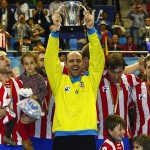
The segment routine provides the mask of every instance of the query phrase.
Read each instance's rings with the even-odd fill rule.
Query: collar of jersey
[[[81,76],[77,76],[79,77],[73,77],[71,78],[71,82],[74,83],[80,81],[81,81]]]

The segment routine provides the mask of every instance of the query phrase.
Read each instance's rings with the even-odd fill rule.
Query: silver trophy
[[[86,12],[87,10],[82,4],[80,1],[66,1],[62,3],[64,4],[58,8],[57,12],[59,12],[63,7],[64,9],[63,8],[64,14],[64,26],[79,26],[81,25],[80,18],[80,12],[81,6]]]

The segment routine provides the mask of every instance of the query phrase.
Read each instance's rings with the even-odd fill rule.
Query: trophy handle
[[[84,7],[86,6],[80,5],[80,8],[81,6],[84,10],[84,11],[88,12],[88,10]],[[83,24],[84,27],[85,23],[85,21]]]
[[[81,6],[84,10],[85,11],[89,11],[84,7],[86,6],[80,5],[80,8]]]
[[[64,5],[63,5],[61,6],[60,6],[56,12],[57,13],[59,13],[63,6],[64,7],[66,6]],[[62,26],[61,23],[58,22],[58,20],[56,20],[60,26]]]
[[[63,6],[64,7],[66,6],[62,4],[62,6],[60,6],[56,12],[59,12]]]

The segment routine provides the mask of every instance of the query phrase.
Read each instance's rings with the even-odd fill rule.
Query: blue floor
[[[36,149],[34,150],[52,150],[52,148],[53,140],[51,139],[33,138],[31,138],[32,143],[34,148]],[[4,145],[0,145],[0,150],[23,150],[22,146],[14,146]],[[96,142],[97,146],[97,150],[99,150],[100,146],[103,144],[104,140],[101,140],[97,139]],[[128,142],[129,142],[127,138],[125,138],[124,141],[125,150],[129,150],[128,146]]]

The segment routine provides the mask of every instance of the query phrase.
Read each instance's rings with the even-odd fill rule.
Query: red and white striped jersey
[[[7,43],[6,32],[5,34],[6,30],[5,32],[0,29],[0,47],[3,48],[8,49]],[[8,32],[7,31],[7,33],[8,33]]]
[[[139,85],[138,85],[132,89],[132,94],[133,92],[132,96],[135,106],[136,114],[135,116],[136,120],[135,118],[134,132],[134,136],[136,136],[142,134],[148,134],[150,137],[150,95],[148,93],[148,89],[150,89],[150,85],[149,85],[145,82],[143,82]]]
[[[1,81],[0,84],[0,107],[4,107],[10,104],[11,100],[8,95],[7,90],[3,85]]]
[[[18,105],[16,105],[20,99],[20,97],[18,93],[17,92],[19,89],[23,87],[22,84],[23,83],[19,80],[13,78],[9,78],[11,79],[6,83],[6,86],[8,86],[11,88],[6,87],[8,95],[10,93],[11,95],[10,96],[12,100],[12,106],[11,106],[16,115],[17,120],[21,119],[20,118],[20,111],[19,107],[16,106]],[[14,141],[16,141],[18,145],[21,145],[22,142],[20,141],[22,141],[20,137],[16,131],[14,126],[14,128],[12,134],[12,139],[13,137]],[[5,134],[5,130],[6,126],[5,124],[2,124],[0,128],[0,144],[4,143],[2,142],[2,138]],[[9,92],[8,90],[9,88]]]
[[[2,108],[6,107],[6,116],[2,118],[0,118],[0,127],[2,124],[6,124],[7,123],[16,117],[16,114],[12,111],[14,110],[12,110],[8,107],[6,106],[10,105],[11,101],[11,100],[8,95],[7,90],[3,85],[1,81],[0,84],[0,108]]]
[[[125,135],[126,136],[130,134],[129,124],[128,109],[129,102],[131,101],[131,88],[136,85],[139,84],[140,80],[133,75],[127,75],[123,74],[121,78],[120,84],[120,88],[119,88],[118,87],[119,83],[118,84],[114,84],[114,83],[108,80],[108,75],[106,74],[108,73],[104,74],[101,80],[98,93],[97,108],[98,114],[97,112],[98,118],[99,123],[100,121],[100,129],[98,134],[98,138],[100,139],[104,139],[107,138],[107,133],[104,128],[104,121],[106,120],[107,116],[114,113],[113,110],[113,102],[112,102],[113,100],[115,105],[116,104],[117,94],[118,94],[118,103],[116,111],[116,115],[117,114],[126,120],[127,127]],[[118,89],[119,89],[119,91],[118,93]]]
[[[44,138],[48,139],[52,139],[53,138],[52,129],[53,116],[54,112],[54,98],[51,94],[51,91],[50,86],[47,80],[45,81],[47,86],[48,91],[48,95],[46,97],[46,101],[49,106],[48,105],[49,110],[47,115],[43,116],[38,120],[34,123],[27,125],[27,130],[31,137]],[[43,103],[43,110],[46,110],[46,106],[44,100]]]
[[[106,139],[103,144],[99,150],[124,150],[124,145],[122,141],[119,141],[113,142],[108,139]]]

